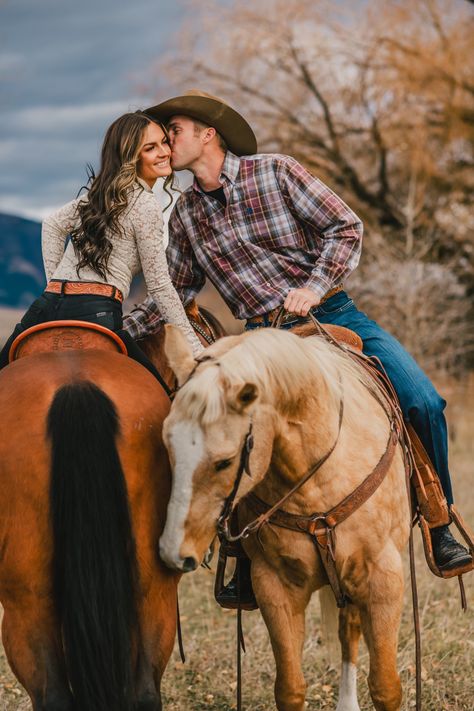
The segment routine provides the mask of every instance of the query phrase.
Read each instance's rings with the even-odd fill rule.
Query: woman
[[[42,246],[45,271],[48,283],[44,292],[30,307],[0,353],[0,369],[7,364],[10,346],[17,335],[28,327],[50,320],[73,319],[89,321],[100,324],[118,333],[125,343],[130,356],[141,363],[159,379],[156,369],[126,331],[122,330],[122,301],[128,296],[132,277],[142,269],[148,291],[156,303],[165,321],[178,325],[183,329],[195,355],[203,349],[187,318],[182,304],[169,276],[164,247],[162,210],[152,190],[157,178],[165,178],[165,189],[171,180],[170,149],[165,129],[141,112],[123,114],[108,128],[102,148],[100,173],[95,178],[92,174],[88,194],[68,203],[44,221],[42,232]],[[70,240],[64,249],[69,234]]]

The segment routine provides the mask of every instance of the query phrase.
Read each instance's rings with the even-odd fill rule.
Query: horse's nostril
[[[193,557],[186,557],[183,562],[182,569],[185,572],[189,572],[193,571],[198,567],[198,563],[197,562]]]

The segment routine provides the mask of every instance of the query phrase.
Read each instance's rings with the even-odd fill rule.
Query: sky
[[[0,211],[39,219],[74,197],[86,180],[86,163],[96,164],[105,129],[119,114],[147,106],[167,97],[141,93],[152,67],[168,52],[189,10],[177,0],[12,0],[0,0]]]

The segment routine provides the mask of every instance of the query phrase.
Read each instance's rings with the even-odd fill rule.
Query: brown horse
[[[224,502],[234,488],[245,442],[252,426],[254,443],[249,462],[250,477],[244,473],[235,499],[239,503],[239,525],[243,527],[257,515],[244,496],[251,491],[268,504],[275,504],[319,460],[328,457],[319,469],[285,504],[286,511],[310,517],[315,511],[328,511],[355,489],[375,467],[392,439],[390,423],[380,401],[370,394],[368,375],[347,356],[318,336],[303,340],[290,333],[267,328],[241,336],[222,339],[208,349],[197,367],[182,333],[168,325],[166,352],[181,385],[164,425],[164,440],[170,454],[173,474],[172,491],[160,551],[163,560],[174,569],[186,572],[198,567],[214,534]],[[370,653],[369,689],[377,711],[400,711],[402,692],[395,661],[404,585],[401,553],[409,537],[410,517],[401,447],[397,447],[383,482],[372,496],[336,528],[335,564],[338,576],[350,603],[340,611],[339,631],[342,653],[342,671],[337,711],[359,711],[356,689],[356,663],[359,638],[362,630]],[[305,610],[313,592],[328,584],[327,574],[311,538],[303,533],[267,525],[243,542],[251,561],[252,580],[256,597],[270,635],[276,663],[275,698],[279,711],[303,711],[306,687],[301,668]]]
[[[14,362],[0,372],[0,601],[4,607],[3,642],[11,668],[30,696],[35,711],[152,711],[161,709],[160,680],[174,643],[176,620],[176,592],[179,575],[164,566],[157,555],[157,542],[163,527],[169,492],[169,465],[162,439],[162,423],[169,410],[169,398],[150,372],[126,356],[93,349],[34,354]]]

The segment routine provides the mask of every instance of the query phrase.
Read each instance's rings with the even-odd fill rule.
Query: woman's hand
[[[310,309],[318,305],[320,301],[320,296],[308,288],[301,288],[289,291],[284,303],[284,307],[287,312],[300,316],[307,316]]]

